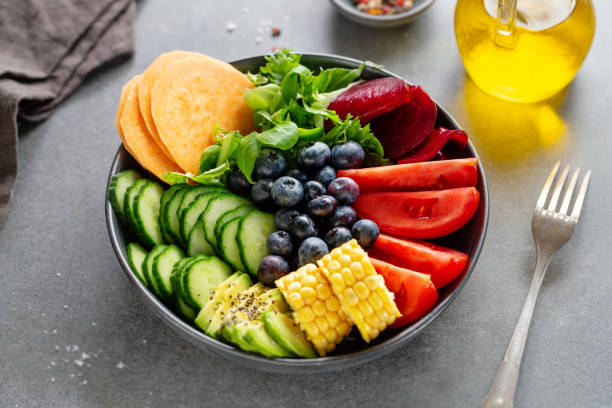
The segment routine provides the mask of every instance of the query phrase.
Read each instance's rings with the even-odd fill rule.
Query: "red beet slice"
[[[385,152],[385,156],[389,158],[397,158],[411,151],[423,143],[431,133],[435,125],[437,109],[435,104],[431,98],[424,92],[420,86],[410,86],[409,91],[409,102],[399,107],[392,111],[378,117],[372,121],[371,125],[374,135],[379,139],[383,146]]]
[[[339,95],[329,104],[328,109],[333,110],[344,120],[349,112],[353,117],[358,116],[362,125],[369,123],[372,119],[391,111],[409,101],[409,91],[408,86],[404,80],[392,77],[385,77],[366,81],[351,87]]]
[[[444,128],[433,129],[429,138],[420,146],[406,155],[397,159],[398,163],[411,163],[428,161],[435,157],[447,144],[454,144],[457,152],[463,151],[467,145],[468,137],[465,131],[461,130],[451,130]],[[448,156],[442,155],[443,158]]]

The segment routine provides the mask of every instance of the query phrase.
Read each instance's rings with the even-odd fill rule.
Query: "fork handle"
[[[523,355],[531,321],[538,294],[546,271],[551,260],[553,254],[544,254],[538,251],[538,258],[532,282],[523,308],[517,325],[515,329],[503,360],[498,369],[497,373],[487,396],[483,402],[480,408],[512,408],[514,395],[519,375],[521,362]]]

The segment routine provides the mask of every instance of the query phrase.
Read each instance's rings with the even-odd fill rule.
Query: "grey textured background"
[[[599,24],[592,50],[575,81],[563,95],[549,105],[513,106],[487,97],[466,78],[456,48],[452,28],[454,1],[439,0],[423,17],[407,27],[384,31],[364,28],[343,20],[325,0],[269,0],[181,1],[143,0],[138,4],[136,56],[131,60],[96,74],[48,120],[22,133],[20,148],[20,174],[8,218],[0,227],[0,407],[72,407],[329,406],[466,407],[480,405],[512,333],[529,285],[536,254],[530,232],[531,211],[545,175],[556,160],[593,168],[593,179],[580,223],[572,240],[553,262],[541,293],[525,357],[516,400],[516,407],[601,407],[612,406],[611,277],[609,261],[612,231],[609,210],[612,188],[611,138],[607,123],[612,96],[609,80],[611,28],[601,20],[612,15],[611,2],[596,1]],[[113,123],[121,86],[135,73],[140,73],[160,53],[174,49],[197,50],[228,61],[269,51],[272,46],[287,46],[300,51],[330,52],[375,61],[419,84],[452,113],[468,131],[485,164],[491,192],[491,214],[487,242],[472,279],[449,309],[407,347],[360,368],[314,376],[290,376],[251,371],[196,349],[170,331],[145,307],[118,266],[108,239],[103,212],[104,190],[108,169],[119,142]],[[275,39],[257,29],[268,25],[281,27],[282,35]],[[227,33],[226,23],[236,22],[236,31]]]

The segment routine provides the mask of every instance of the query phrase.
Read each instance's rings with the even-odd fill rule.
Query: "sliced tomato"
[[[372,258],[370,258],[371,262],[378,273],[384,277],[386,287],[395,294],[395,302],[402,316],[395,321],[391,327],[398,327],[403,326],[418,319],[426,314],[435,304],[438,298],[438,293],[435,286],[432,282],[429,275],[398,267],[389,263]]]
[[[427,242],[423,241],[414,241],[401,239],[384,234],[380,234],[374,245],[367,251],[370,256],[395,265],[399,267],[410,269],[431,275],[431,280],[438,289],[450,283],[458,277],[464,269],[468,259],[468,255],[459,251]]]
[[[463,187],[475,187],[477,180],[477,158],[460,159],[415,163],[345,170],[339,170],[337,177],[350,177],[359,185],[361,193],[381,192],[439,190]]]
[[[353,205],[359,217],[365,219],[370,219],[376,222],[382,232],[406,238],[416,238],[421,239],[442,237],[456,231],[467,223],[472,217],[477,209],[480,197],[478,190],[472,187],[434,191],[404,192],[386,192],[362,194]]]

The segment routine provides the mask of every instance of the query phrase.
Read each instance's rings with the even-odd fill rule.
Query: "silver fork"
[[[580,167],[575,170],[569,182],[559,211],[555,211],[569,171],[569,166],[565,167],[557,182],[547,207],[545,205],[553,182],[560,166],[557,162],[545,182],[537,202],[532,221],[532,233],[537,247],[537,261],[531,285],[524,306],[503,360],[499,367],[489,392],[480,408],[512,408],[514,395],[519,376],[520,366],[537,297],[546,271],[554,254],[570,239],[577,224],[586,193],[590,177],[591,171],[587,172],[580,186],[571,214],[567,214],[580,171]]]

